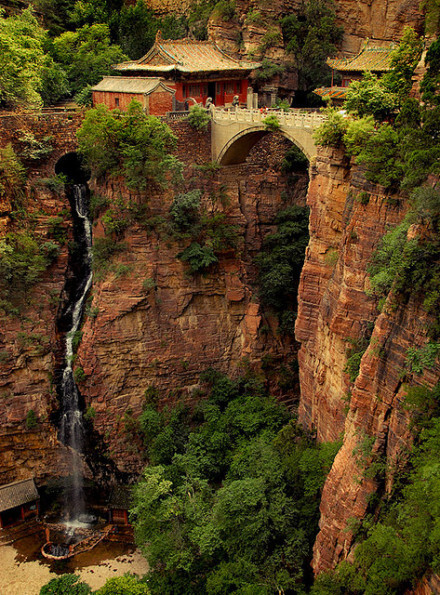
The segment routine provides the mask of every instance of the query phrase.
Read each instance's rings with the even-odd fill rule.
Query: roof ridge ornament
[[[155,39],[155,43],[160,44],[163,40],[163,38],[162,33],[160,29],[158,29]]]

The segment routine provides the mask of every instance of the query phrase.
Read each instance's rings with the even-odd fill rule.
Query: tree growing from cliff
[[[176,140],[169,127],[156,118],[145,115],[140,104],[133,100],[125,113],[115,110],[111,111],[103,104],[89,111],[81,127],[78,131],[79,150],[85,159],[94,176],[99,177],[107,174],[113,176],[122,175],[129,188],[143,192],[153,184],[165,184],[167,172],[179,170],[180,164],[169,152],[175,144]]]

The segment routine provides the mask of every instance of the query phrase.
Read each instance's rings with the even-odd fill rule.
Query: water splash
[[[84,486],[82,453],[84,440],[83,414],[80,407],[80,395],[75,380],[73,372],[74,341],[81,324],[85,301],[92,284],[92,227],[88,216],[87,195],[86,185],[73,185],[73,205],[76,215],[76,222],[77,230],[75,235],[79,236],[79,243],[82,248],[81,278],[77,282],[73,296],[64,314],[70,322],[66,335],[64,366],[62,370],[61,391],[61,400],[62,414],[60,428],[60,440],[70,449],[71,457],[71,474],[69,478],[69,484],[66,490],[65,507],[68,518],[73,522],[85,514]]]

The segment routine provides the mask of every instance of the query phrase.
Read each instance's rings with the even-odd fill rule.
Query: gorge
[[[76,521],[90,508],[91,486],[106,499],[114,487],[139,484],[133,514],[144,543],[159,546],[142,525],[142,489],[157,489],[167,506],[195,522],[188,535],[175,520],[190,553],[176,564],[172,593],[199,553],[203,575],[207,558],[217,560],[221,572],[207,579],[212,592],[234,592],[238,575],[256,585],[250,565],[221,556],[228,547],[225,510],[243,501],[257,520],[267,501],[283,511],[268,530],[268,540],[292,527],[300,509],[309,526],[289,550],[294,572],[282,550],[279,563],[289,576],[271,576],[266,594],[285,584],[285,592],[297,592],[292,580],[314,593],[438,593],[437,563],[412,539],[419,530],[432,552],[437,547],[435,528],[436,435],[440,373],[438,327],[438,104],[426,96],[420,109],[418,83],[431,66],[421,61],[413,78],[413,91],[384,122],[350,116],[360,126],[349,139],[347,119],[330,111],[320,119],[333,122],[339,140],[323,138],[306,157],[295,145],[295,136],[260,125],[257,144],[221,164],[212,161],[212,122],[198,130],[177,113],[150,126],[136,109],[114,121],[104,112],[1,113],[0,148],[12,147],[28,172],[14,184],[14,191],[0,189],[0,256],[15,255],[13,264],[2,264],[0,352],[0,484],[34,476],[38,486],[64,492],[69,510],[62,515]],[[349,55],[369,36],[380,43],[399,40],[408,21],[421,33],[424,15],[417,2],[388,2],[335,3],[339,22],[346,28],[341,47]],[[279,17],[299,9],[296,1],[258,5],[236,0],[234,17],[222,20],[214,12],[207,29],[220,46],[236,54],[254,51]],[[281,63],[290,61],[281,40],[267,47],[266,56]],[[245,434],[248,414],[256,444],[240,444],[233,431]],[[162,140],[147,157],[138,148],[157,133]],[[433,504],[430,518],[416,480],[424,483]],[[267,392],[288,410],[286,419],[265,401]],[[259,435],[260,412],[254,402],[262,403],[269,428]],[[398,570],[376,570],[372,557],[385,564],[389,558]],[[161,16],[169,13],[169,1],[150,3]],[[90,162],[92,177],[80,168],[78,149]],[[281,91],[289,87],[288,69],[275,81]],[[288,486],[274,491],[264,472]],[[242,415],[240,398],[246,397],[255,409]],[[25,260],[29,279],[13,266]],[[376,138],[381,154],[374,153],[368,138]],[[231,426],[231,443],[226,440],[225,424]],[[98,154],[103,137],[112,141]],[[157,569],[164,561],[155,550]],[[251,562],[262,569],[267,559]],[[239,111],[226,116],[239,121]],[[237,482],[248,482],[241,493]]]

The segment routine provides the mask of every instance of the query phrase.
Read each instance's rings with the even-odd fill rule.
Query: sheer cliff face
[[[256,270],[252,262],[253,256],[259,251],[264,235],[273,229],[274,215],[282,208],[280,174],[276,169],[285,146],[284,140],[272,148],[263,142],[255,150],[258,161],[222,169],[212,183],[222,187],[228,198],[225,210],[229,221],[238,227],[240,240],[238,252],[222,253],[217,264],[204,274],[192,275],[188,273],[188,266],[175,256],[188,245],[188,241],[177,241],[159,229],[147,230],[139,225],[129,228],[123,238],[127,248],[112,261],[116,272],[110,272],[103,279],[94,281],[92,309],[96,309],[96,317],[86,319],[77,362],[84,370],[86,377],[80,386],[81,393],[95,412],[94,426],[105,439],[112,457],[121,471],[138,472],[143,464],[133,447],[133,433],[126,432],[128,419],[136,419],[143,409],[145,391],[151,387],[158,387],[163,404],[181,402],[190,403],[196,399],[200,373],[210,366],[232,375],[245,370],[247,366],[259,368],[262,357],[267,354],[276,361],[292,357],[292,345],[277,336],[274,320],[266,319],[258,301],[255,285]],[[184,142],[185,130],[181,129],[178,134],[181,141],[178,158],[201,160],[205,159],[203,135],[190,145]],[[167,217],[174,193],[169,191],[149,198],[150,217]],[[98,189],[112,198],[126,191],[116,180]],[[298,186],[299,198],[304,200],[308,181],[306,177]],[[274,393],[291,399],[294,391],[282,391],[274,385]],[[209,213],[213,207],[208,194],[204,193],[204,207]],[[116,273],[121,264],[127,268],[127,273],[121,276]],[[99,221],[94,230],[95,238],[102,232]]]
[[[360,174],[352,170],[337,150],[322,149],[319,154],[309,188],[308,201],[311,210],[310,239],[300,285],[296,337],[302,344],[299,354],[301,393],[299,413],[300,421],[315,432],[320,441],[334,440],[343,436],[343,443],[328,477],[322,494],[320,529],[315,545],[313,566],[316,572],[330,568],[349,555],[353,536],[347,528],[353,519],[362,519],[367,511],[370,494],[391,488],[393,474],[411,442],[408,413],[402,405],[405,394],[405,381],[433,386],[440,376],[440,367],[411,378],[405,361],[408,348],[421,346],[426,343],[427,318],[418,302],[412,301],[405,304],[389,301],[379,315],[375,301],[365,293],[369,286],[366,267],[376,246],[388,227],[400,222],[404,214],[403,201],[388,199],[366,184]],[[358,377],[353,385],[344,370],[351,342],[362,337],[366,338],[367,348],[362,358]],[[375,480],[375,467],[386,464],[386,479],[379,484]]]
[[[423,29],[423,18],[419,8],[420,0],[356,0],[335,0],[335,7],[339,23],[344,29],[344,36],[341,51],[348,53],[356,53],[367,38],[379,43],[399,40],[405,26],[411,26],[421,33]],[[238,52],[237,38],[241,38],[244,53],[257,51],[267,31],[280,30],[279,19],[287,14],[296,12],[301,4],[300,0],[275,0],[271,2],[258,2],[254,0],[236,0],[236,17],[226,22],[216,17],[212,18],[209,25],[209,34],[223,49],[233,52]],[[282,38],[278,42],[266,50],[263,57],[281,61],[285,59]],[[260,15],[259,19],[254,18],[256,13]]]

